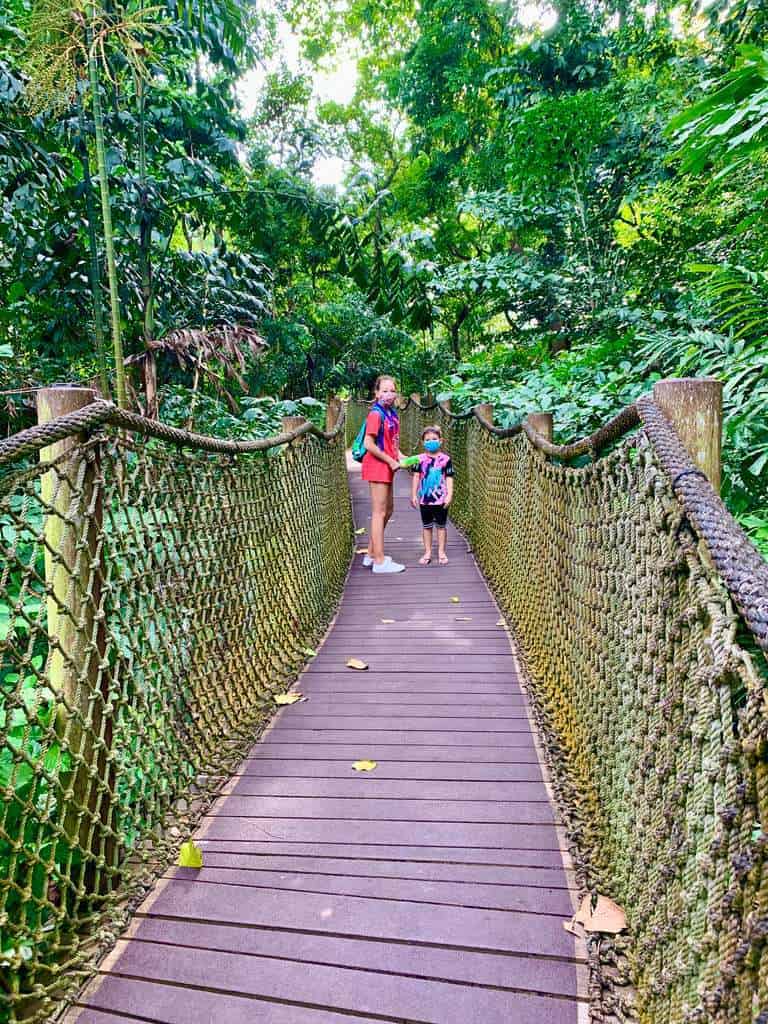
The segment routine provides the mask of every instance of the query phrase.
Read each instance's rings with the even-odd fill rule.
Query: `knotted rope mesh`
[[[275,708],[271,696],[291,682],[329,623],[343,586],[353,543],[342,424],[334,435],[312,431],[277,449],[261,441],[252,454],[226,454],[233,446],[210,439],[201,451],[198,438],[162,429],[98,403],[80,413],[0,443],[0,993],[0,1022],[49,1019],[68,990],[81,981],[156,873],[176,851]]]
[[[692,524],[700,521],[673,492],[652,408],[638,404],[646,429],[620,441],[609,454],[578,470],[549,461],[522,431],[490,432],[475,415],[454,416],[441,407],[423,408],[411,400],[401,412],[401,448],[406,454],[418,447],[422,426],[438,422],[456,470],[452,518],[464,531],[514,631],[530,679],[534,707],[544,733],[583,889],[614,897],[628,912],[638,1015],[647,1024],[693,1023],[768,1024],[768,719],[763,656],[736,610],[708,549]],[[722,559],[716,549],[731,528],[725,515],[718,527],[707,526],[715,556],[746,601],[745,615],[763,647],[768,626],[765,563],[756,566],[737,536]],[[364,403],[349,403],[348,436],[352,438],[365,413]],[[625,418],[625,429],[640,420],[637,410]],[[738,574],[738,553],[752,568]],[[691,473],[684,486],[697,486]]]

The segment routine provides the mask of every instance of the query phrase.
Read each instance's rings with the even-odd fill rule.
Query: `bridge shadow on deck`
[[[497,622],[500,616],[462,537],[449,528],[449,566],[418,567],[420,522],[408,501],[409,478],[399,474],[395,517],[387,530],[387,550],[409,569],[396,577],[375,577],[355,559],[335,624],[299,684],[310,700],[281,710],[197,832],[206,863],[200,871],[172,868],[160,882],[67,1020],[85,1024],[145,1021],[172,1024],[361,1024],[384,1021],[441,1024],[575,1024],[586,1019],[584,951],[562,927],[574,910],[549,802],[509,641]],[[354,465],[350,475],[357,525],[367,524],[367,488]],[[379,762],[372,774],[355,773],[350,764],[364,757]],[[349,656],[369,663],[366,673],[344,667]]]

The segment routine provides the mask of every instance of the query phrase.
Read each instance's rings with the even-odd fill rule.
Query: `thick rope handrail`
[[[674,490],[696,532],[702,540],[730,595],[761,649],[768,654],[768,565],[743,529],[728,510],[704,474],[695,467],[675,431],[650,396],[642,396],[636,403],[645,431]]]
[[[221,454],[241,454],[264,451],[287,444],[309,434],[327,441],[334,439],[343,429],[346,412],[344,408],[332,431],[324,431],[308,421],[295,429],[270,437],[246,441],[227,440],[179,429],[116,407],[113,403],[98,399],[84,408],[20,432],[0,442],[0,465],[35,453],[41,449],[66,437],[91,430],[107,423],[147,436],[154,437],[184,447]]]

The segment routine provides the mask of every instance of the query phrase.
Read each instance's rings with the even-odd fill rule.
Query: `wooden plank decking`
[[[420,523],[407,498],[408,479],[400,479],[387,547],[410,568],[398,577],[375,577],[355,561],[335,624],[300,684],[309,701],[282,710],[196,833],[206,861],[203,870],[171,869],[159,883],[68,1019],[84,1024],[144,1021],[168,1024],[361,1024],[386,1021],[428,1024],[576,1024],[587,1019],[585,954],[561,925],[574,911],[554,818],[508,636],[496,623],[500,615],[460,535],[449,529],[449,567],[418,567]],[[351,478],[357,523],[367,522],[366,487],[353,469]],[[355,773],[350,764],[361,757],[379,761],[374,773]],[[360,657],[371,666],[363,674],[344,667],[348,656]]]

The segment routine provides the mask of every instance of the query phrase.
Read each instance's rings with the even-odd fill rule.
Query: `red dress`
[[[378,437],[383,425],[382,441],[380,446],[385,453],[395,460],[399,459],[399,420],[397,414],[394,410],[387,410],[387,415],[383,416],[377,409],[373,409],[368,415],[366,422],[366,435],[373,435],[375,443],[378,443]],[[394,472],[387,463],[366,452],[362,461],[362,479],[371,482],[379,482],[391,484],[394,476]]]

